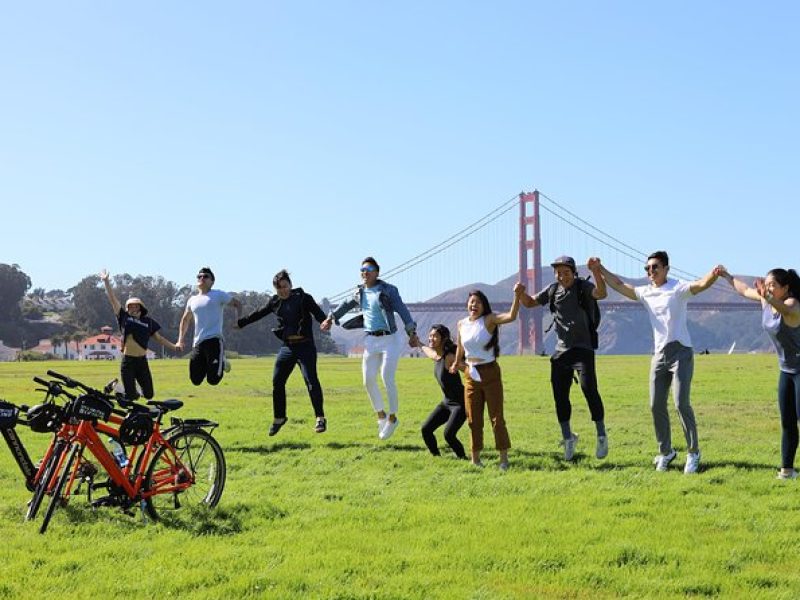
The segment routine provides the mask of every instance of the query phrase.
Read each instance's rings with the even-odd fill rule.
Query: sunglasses
[[[649,264],[644,266],[644,271],[648,273],[657,271],[657,270],[661,268],[661,265],[657,264]]]
[[[206,274],[198,274],[197,277],[198,280],[210,278],[210,275]]]
[[[372,265],[368,265],[366,266],[362,266],[360,269],[361,273],[374,272],[378,270]]]

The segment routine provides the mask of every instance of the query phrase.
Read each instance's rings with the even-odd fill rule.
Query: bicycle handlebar
[[[72,388],[80,387],[88,391],[92,391],[91,388],[88,388],[79,382],[69,377],[49,369],[46,373],[50,376],[59,379],[64,382],[67,387]]]

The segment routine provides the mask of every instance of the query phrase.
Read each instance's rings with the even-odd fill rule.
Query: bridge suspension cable
[[[430,259],[466,238],[476,233],[518,206],[518,196],[515,195],[476,221],[452,235],[440,243],[396,266],[383,272],[380,278],[387,280],[397,276],[409,270],[417,265]],[[353,287],[332,296],[328,299],[334,304],[342,301],[353,293]]]

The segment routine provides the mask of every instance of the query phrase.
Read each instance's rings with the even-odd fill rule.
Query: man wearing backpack
[[[604,407],[598,390],[595,366],[595,353],[600,315],[597,301],[607,296],[605,281],[599,275],[600,262],[590,260],[587,266],[594,275],[597,285],[577,276],[576,260],[568,256],[561,256],[551,263],[557,281],[532,297],[527,294],[522,294],[521,301],[525,307],[546,306],[552,311],[557,338],[557,343],[551,359],[551,381],[557,416],[562,432],[565,460],[572,460],[579,435],[572,432],[570,422],[571,415],[570,390],[575,372],[589,408],[597,432],[596,457],[601,459],[606,457],[608,452],[608,440],[604,423]]]

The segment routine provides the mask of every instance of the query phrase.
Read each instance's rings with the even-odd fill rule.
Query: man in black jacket
[[[268,434],[273,437],[287,421],[286,412],[286,383],[296,364],[299,364],[316,415],[315,432],[320,433],[326,431],[327,425],[323,407],[323,393],[317,374],[317,354],[312,331],[312,316],[320,323],[322,332],[330,330],[331,322],[311,296],[299,288],[293,289],[289,273],[285,270],[280,270],[272,280],[276,294],[270,298],[265,306],[238,320],[237,327],[242,328],[272,313],[276,314],[279,326],[273,331],[283,342],[275,361],[273,373],[273,406],[274,418]]]

